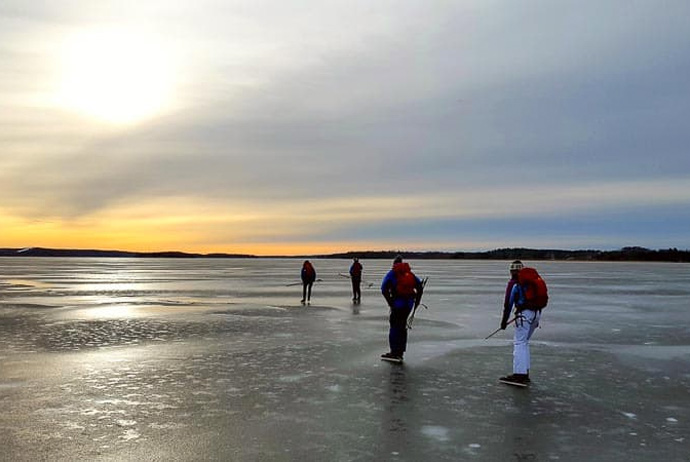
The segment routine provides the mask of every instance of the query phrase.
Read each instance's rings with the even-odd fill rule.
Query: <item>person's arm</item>
[[[511,300],[512,291],[516,284],[516,280],[512,279],[508,282],[505,293],[503,309],[502,318],[500,326],[503,331],[507,326],[507,322],[509,318],[513,306]]]
[[[510,279],[506,287],[504,299],[504,310],[511,310],[509,309],[513,307],[510,303],[510,299],[512,290],[516,282],[516,280],[514,279]]]
[[[511,293],[510,300],[509,302],[511,306],[515,306],[518,310],[521,308],[525,301],[524,297],[524,293],[520,284],[516,283],[513,287]]]
[[[416,291],[415,304],[415,308],[418,307],[421,302],[422,297],[424,289],[423,285],[420,279],[415,275],[416,288],[415,293]]]
[[[382,282],[381,288],[381,292],[390,308],[394,307],[393,306],[393,298],[391,289],[393,281],[392,270],[385,275],[385,276]]]

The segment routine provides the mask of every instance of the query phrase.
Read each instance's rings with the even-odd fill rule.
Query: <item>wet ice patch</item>
[[[450,439],[448,435],[449,431],[446,427],[438,426],[423,426],[421,430],[422,434],[430,438],[440,441],[444,442]]]

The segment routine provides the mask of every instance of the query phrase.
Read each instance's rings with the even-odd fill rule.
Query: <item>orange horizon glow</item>
[[[76,239],[62,239],[56,238],[29,242],[25,240],[3,240],[0,247],[5,248],[39,248],[81,250],[94,250],[150,253],[163,252],[180,252],[198,254],[239,254],[263,257],[271,256],[286,257],[305,255],[323,255],[352,252],[381,251],[432,251],[437,250],[437,244],[387,245],[375,241],[369,242],[310,242],[290,243],[272,242],[216,246],[173,244],[166,246],[144,242],[134,243],[130,241],[123,243],[96,239],[87,241]]]
[[[333,240],[313,239],[314,235],[326,234],[340,223],[352,219],[350,209],[341,210],[337,202],[303,204],[300,220],[295,220],[293,215],[282,205],[266,207],[205,201],[187,197],[167,197],[117,205],[76,218],[47,217],[39,220],[19,217],[16,212],[0,210],[0,226],[3,230],[0,247],[17,248],[37,247],[59,249],[103,250],[133,252],[159,252],[176,251],[201,254],[222,253],[261,256],[283,256],[329,254],[357,251],[406,250],[435,250],[439,248],[456,248],[456,244],[411,241],[395,242],[388,239],[353,240]]]
[[[59,204],[43,203],[21,209],[0,209],[0,246],[7,248],[39,247],[65,249],[91,249],[142,252],[178,251],[198,254],[222,253],[268,256],[314,255],[361,251],[397,250],[406,251],[463,251],[486,250],[519,245],[536,247],[568,245],[568,236],[555,236],[547,242],[522,237],[518,243],[512,238],[471,239],[449,236],[444,239],[425,239],[421,234],[394,240],[385,236],[373,236],[368,239],[337,239],[329,236],[340,235],[354,223],[375,229],[378,224],[406,220],[413,208],[416,219],[461,219],[524,216],[537,209],[545,216],[567,207],[569,211],[590,210],[595,201],[601,207],[617,208],[632,198],[657,204],[686,202],[690,196],[686,180],[660,184],[656,181],[587,186],[562,189],[546,187],[536,196],[533,189],[511,192],[512,202],[499,200],[505,191],[472,190],[464,194],[365,197],[349,198],[317,198],[297,204],[282,200],[266,202],[208,200],[200,197],[174,196],[139,198],[121,202],[104,204],[100,209],[82,211]],[[595,235],[591,240],[578,236],[579,245],[598,245]],[[299,218],[293,212],[299,206]]]
[[[21,249],[34,247],[56,249],[121,251],[128,252],[171,252],[175,251],[199,254],[223,253],[228,254],[243,254],[257,256],[289,256],[328,254],[363,251],[430,251],[457,247],[451,243],[391,242],[381,240],[298,242],[240,242],[232,244],[205,244],[199,242],[199,236],[189,235],[189,240],[184,239],[185,233],[160,232],[140,233],[123,230],[119,231],[77,226],[71,227],[49,222],[35,222],[27,223],[16,220],[12,226],[8,220],[0,218],[0,224],[4,229],[0,247]]]

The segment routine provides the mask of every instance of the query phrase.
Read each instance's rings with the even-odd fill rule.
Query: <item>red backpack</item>
[[[304,264],[304,275],[306,280],[309,281],[315,279],[315,272],[314,268],[309,261]]]
[[[416,290],[416,278],[412,272],[408,263],[394,263],[393,269],[395,276],[395,280],[396,284],[395,289],[395,295],[401,297],[412,297],[416,295],[415,288]]]
[[[534,309],[539,310],[546,307],[548,302],[548,294],[547,287],[545,282],[534,268],[524,267],[518,273],[518,282],[523,290],[525,299],[525,301],[521,308]]]

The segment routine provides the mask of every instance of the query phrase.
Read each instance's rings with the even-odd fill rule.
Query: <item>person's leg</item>
[[[532,336],[536,329],[539,325],[541,315],[541,311],[530,311],[529,314],[529,318],[531,319],[530,326],[528,334],[528,341]]]
[[[411,307],[406,304],[397,304],[391,311],[389,321],[390,325],[389,336],[389,343],[391,351],[394,355],[402,357],[406,350],[407,338],[407,319],[411,311]]]
[[[308,285],[307,301],[310,301],[312,289],[313,282],[310,282]]]
[[[531,354],[530,349],[529,342],[536,329],[539,325],[541,311],[530,311],[525,315],[530,319],[529,328],[527,334],[527,344],[526,367],[526,373],[529,377],[529,373],[531,364]]]
[[[530,310],[525,310],[519,315],[515,323],[514,345],[513,354],[513,373],[527,375],[530,367],[530,361],[529,340],[538,324],[539,319],[538,314]]]
[[[301,302],[305,302],[306,298],[307,283],[305,282],[303,282],[303,296]]]

